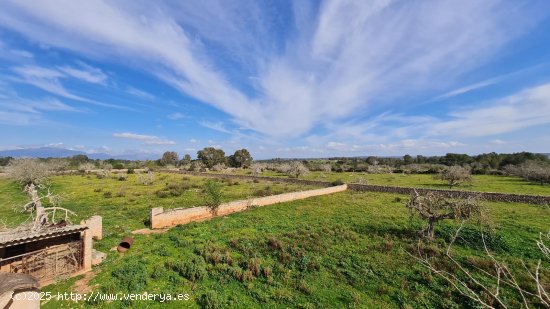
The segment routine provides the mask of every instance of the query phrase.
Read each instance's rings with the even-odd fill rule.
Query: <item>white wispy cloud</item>
[[[216,122],[204,121],[200,121],[199,124],[204,127],[208,128],[212,130],[224,133],[231,134],[234,132],[227,128],[226,128],[223,122]]]
[[[450,114],[451,119],[442,121],[428,126],[430,133],[434,135],[483,136],[490,136],[514,131],[534,126],[550,124],[550,83],[527,89],[515,94],[488,103],[482,106],[477,106],[464,111],[456,111]]]
[[[23,66],[19,66],[12,69],[18,76],[11,79],[14,81],[29,84],[52,94],[69,99],[89,103],[95,105],[106,107],[122,109],[127,109],[126,107],[100,102],[74,94],[63,86],[60,80],[70,76],[90,82],[99,82],[100,78],[97,72],[92,73],[89,68],[87,71],[66,67],[56,69],[43,67],[35,65],[25,65]]]
[[[7,84],[0,82],[0,107],[2,110],[0,117],[0,124],[17,125],[33,125],[40,124],[44,121],[43,112],[80,112],[81,110],[65,103],[56,98],[49,97],[28,99],[19,96],[17,92]]]
[[[113,136],[119,138],[135,140],[140,141],[147,145],[175,145],[176,143],[177,142],[171,140],[163,139],[157,136],[138,134],[126,132],[122,132],[124,133],[114,133]]]
[[[167,116],[167,118],[171,119],[172,120],[177,120],[182,119],[187,117],[187,116],[179,112],[174,112],[176,113],[172,113]]]
[[[128,86],[126,90],[127,92],[128,93],[134,96],[147,100],[151,100],[155,99],[155,96],[145,91],[129,86]]]
[[[82,62],[79,62],[79,67],[77,68],[68,66],[64,66],[58,67],[59,70],[67,75],[84,81],[89,83],[102,84],[106,84],[108,77],[101,69],[93,67]]]
[[[187,95],[211,105],[229,114],[236,126],[282,139],[303,136],[319,125],[330,132],[332,137],[310,136],[322,146],[348,131],[364,140],[378,138],[367,129],[374,127],[370,122],[355,120],[368,114],[372,108],[387,107],[420,91],[446,89],[458,78],[483,64],[509,42],[526,32],[545,15],[546,1],[535,1],[525,5],[503,0],[446,2],[442,1],[424,2],[381,0],[375,1],[325,1],[317,8],[307,3],[294,4],[287,16],[293,23],[287,28],[278,27],[271,7],[261,8],[254,1],[246,2],[211,1],[196,3],[138,2],[60,1],[53,5],[49,0],[5,1],[0,16],[0,24],[45,44],[71,50],[97,58],[114,59],[141,67]],[[495,134],[546,121],[544,116],[512,117],[508,113],[521,107],[500,102],[491,108],[477,110],[477,114],[469,112],[455,112],[448,121],[441,121],[429,128],[438,134]],[[75,94],[67,93],[58,82],[59,77],[47,75],[26,80],[39,87],[66,97]],[[481,121],[481,114],[492,119],[490,112],[517,121],[522,124],[508,124],[497,130],[489,124],[481,125],[477,131],[470,126]],[[241,130],[228,129],[223,123],[202,122],[203,127],[238,136]],[[443,96],[452,96],[496,82],[489,80],[449,92]],[[396,137],[407,139],[407,130],[421,127],[413,121],[400,129],[390,130]],[[237,72],[227,72],[224,65],[227,61],[238,64]],[[407,121],[386,119],[373,123],[378,130],[390,121]],[[285,31],[279,37],[274,30]]]

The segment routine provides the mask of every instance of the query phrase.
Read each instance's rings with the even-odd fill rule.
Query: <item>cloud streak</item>
[[[29,65],[19,66],[12,69],[17,76],[10,79],[16,82],[28,84],[50,93],[64,98],[88,103],[99,106],[120,109],[128,109],[128,108],[112,104],[100,102],[77,95],[68,90],[62,85],[61,80],[71,77],[91,83],[104,84],[107,77],[98,69],[82,64],[85,69],[79,69],[66,66],[55,69],[43,67],[35,65]]]
[[[160,137],[149,135],[145,135],[126,132],[122,133],[114,133],[113,136],[119,138],[140,141],[147,145],[174,145],[177,143],[174,141],[160,138]]]

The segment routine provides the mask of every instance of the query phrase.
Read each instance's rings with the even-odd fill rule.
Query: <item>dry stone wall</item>
[[[359,184],[348,184],[349,190],[364,191],[385,192],[403,194],[411,194],[415,189],[420,194],[431,192],[439,193],[450,198],[461,198],[476,197],[483,200],[499,202],[513,202],[546,205],[550,204],[550,196],[514,194],[491,192],[468,191],[421,188],[400,187],[394,186],[368,185]]]

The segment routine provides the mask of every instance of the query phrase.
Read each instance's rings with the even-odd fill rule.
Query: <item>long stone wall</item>
[[[347,185],[350,190],[362,191],[385,192],[390,193],[405,194],[410,195],[415,188],[419,193],[434,192],[440,193],[449,198],[459,198],[476,197],[484,200],[500,202],[511,202],[526,203],[542,205],[550,205],[550,196],[533,195],[523,194],[514,194],[494,192],[467,191],[459,190],[452,190],[425,188],[419,188],[361,184],[356,184],[352,183]],[[306,180],[301,179],[242,175],[205,173],[184,171],[164,170],[167,172],[174,172],[188,174],[205,177],[246,179],[255,180],[292,183],[296,184],[315,185],[326,187],[331,186],[331,182]]]
[[[431,192],[436,192],[450,198],[461,198],[476,197],[483,200],[499,202],[511,202],[526,203],[544,205],[550,204],[550,196],[512,194],[493,192],[466,191],[423,188],[400,187],[394,186],[371,185],[357,184],[348,184],[349,190],[364,191],[385,192],[403,194],[411,194],[415,189],[420,194]]]
[[[191,222],[205,220],[217,216],[224,216],[233,213],[243,211],[255,206],[264,206],[279,203],[292,201],[317,196],[330,194],[340,192],[347,190],[347,185],[344,184],[339,186],[303,191],[294,192],[264,197],[254,198],[244,200],[240,200],[222,204],[218,208],[216,213],[213,213],[210,208],[205,206],[190,208],[182,208],[167,210],[166,211],[161,207],[151,209],[150,214],[151,229],[170,227]]]

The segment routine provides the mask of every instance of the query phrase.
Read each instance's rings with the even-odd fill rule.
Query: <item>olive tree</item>
[[[465,182],[470,182],[472,179],[470,170],[466,168],[459,166],[450,166],[434,176],[435,179],[439,179],[447,182],[450,188]]]
[[[237,150],[233,155],[229,157],[229,162],[230,166],[234,167],[243,168],[247,168],[251,166],[253,159],[250,154],[248,150],[243,148],[244,149]]]
[[[449,199],[440,194],[431,192],[421,195],[415,189],[411,196],[411,197],[406,206],[410,211],[411,215],[415,215],[426,221],[427,226],[423,231],[424,236],[429,239],[434,239],[434,229],[437,222],[448,219],[461,220],[467,220],[473,218],[481,218],[483,209],[477,199],[471,197],[464,199]]]
[[[180,165],[186,166],[186,165],[190,164],[192,160],[190,155],[189,154],[185,154],[181,161],[180,160]]]
[[[223,150],[214,148],[215,147],[207,147],[197,152],[197,156],[198,158],[206,167],[211,168],[215,165],[218,164],[225,164],[226,162],[225,152]]]
[[[166,151],[160,160],[160,164],[164,166],[170,165],[175,166],[176,166],[179,160],[178,154],[174,151]]]

